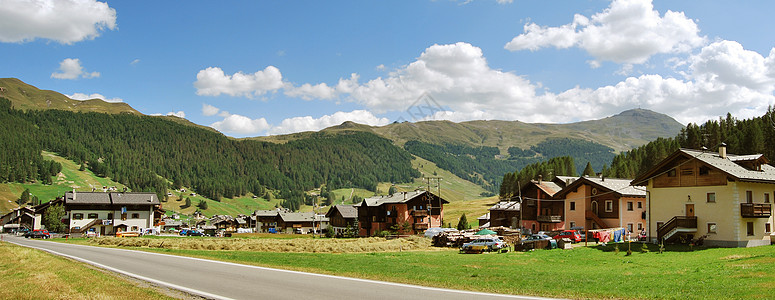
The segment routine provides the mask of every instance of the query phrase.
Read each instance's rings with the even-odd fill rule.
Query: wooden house
[[[360,227],[359,236],[373,236],[382,231],[389,231],[395,229],[402,234],[419,234],[431,227],[442,227],[443,205],[449,202],[434,194],[426,191],[414,191],[412,192],[402,192],[387,196],[380,196],[364,199],[358,206],[358,219]]]
[[[331,207],[325,216],[329,219],[329,223],[334,231],[334,235],[339,236],[346,234],[346,230],[354,228],[355,231],[358,229],[355,224],[358,218],[358,210],[355,206],[351,205],[336,205]]]
[[[626,228],[630,233],[639,232],[645,228],[646,222],[646,192],[645,188],[630,186],[631,180],[623,179],[584,176],[577,179],[555,195],[555,198],[564,200],[566,230],[577,226],[586,229],[615,228]]]

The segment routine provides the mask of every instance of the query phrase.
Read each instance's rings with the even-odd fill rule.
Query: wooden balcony
[[[550,215],[541,215],[537,216],[537,221],[543,223],[558,223],[562,222],[562,216]]]
[[[675,216],[667,222],[661,226],[657,228],[658,240],[663,240],[667,241],[671,238],[682,232],[697,232],[697,217],[695,216],[690,217],[684,216]]]
[[[421,230],[427,230],[429,228],[429,224],[427,223],[414,223],[413,225],[413,229],[418,231]]]
[[[771,210],[772,212],[772,205],[769,203],[740,203],[741,216],[747,218],[768,218],[772,215]]]
[[[428,211],[426,210],[413,210],[412,212],[412,216],[415,217],[423,217],[428,216]]]

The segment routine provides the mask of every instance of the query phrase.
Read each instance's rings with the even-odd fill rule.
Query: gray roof
[[[287,213],[281,212],[279,215],[284,222],[312,222],[313,220],[314,214],[315,213],[309,212],[305,212]],[[320,222],[320,218],[316,219],[314,219],[315,220]]]
[[[759,154],[751,155],[738,155],[728,154],[726,159],[720,157],[718,153],[712,152],[707,152],[685,149],[680,149],[681,152],[692,156],[699,160],[720,170],[742,181],[754,181],[775,182],[775,167],[768,164],[761,164],[762,171],[749,170],[734,162],[743,161],[748,161],[757,160],[763,158],[763,155]]]
[[[392,204],[405,203],[415,198],[420,196],[427,191],[414,191],[412,192],[402,192],[396,193],[392,195],[386,196],[378,196],[364,199],[362,203],[366,203],[367,206],[379,206],[383,204]]]
[[[357,218],[358,216],[358,211],[356,207],[352,205],[335,205],[328,211],[330,212],[325,215],[328,217],[330,217],[329,213],[334,211],[335,209],[339,211],[343,218]]]
[[[566,186],[572,183],[580,177],[570,176],[555,176],[555,178],[562,180],[565,184]]]
[[[65,204],[99,204],[108,205],[112,204],[121,205],[136,205],[140,204],[153,205],[158,205],[160,203],[155,193],[119,193],[113,192],[109,193],[99,192],[65,192]]]
[[[489,208],[489,210],[510,211],[519,211],[521,206],[519,202],[517,201],[501,201]]]
[[[547,194],[551,196],[552,196],[564,188],[555,183],[556,182],[542,180],[540,184],[536,181],[535,180],[531,180],[531,182],[535,184],[538,188],[542,190]]]
[[[277,216],[279,212],[276,210],[258,210],[254,212],[254,215],[260,217],[268,217]]]
[[[632,181],[631,179],[604,178],[597,177],[583,177],[587,180],[601,186],[613,191],[617,192],[623,196],[646,196],[646,192],[645,188],[638,187],[630,185]]]

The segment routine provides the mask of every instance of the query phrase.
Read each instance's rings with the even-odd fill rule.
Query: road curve
[[[94,265],[98,267],[164,286],[212,299],[378,299],[505,299],[548,299],[546,298],[493,294],[426,287],[378,281],[267,268],[226,262],[123,249],[106,248],[27,239],[5,235],[3,240],[19,245],[38,249]]]

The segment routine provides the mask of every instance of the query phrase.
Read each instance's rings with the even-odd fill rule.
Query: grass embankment
[[[135,283],[130,282],[110,273],[103,272],[75,262],[37,250],[0,242],[0,287],[0,299],[175,299],[162,294],[153,289],[137,287]]]
[[[626,244],[620,244],[621,251],[616,253],[612,244],[606,247],[579,247],[572,250],[544,250],[522,253],[472,255],[458,254],[456,250],[352,253],[288,253],[276,248],[277,252],[135,248],[143,250],[279,268],[447,288],[500,293],[570,298],[623,299],[714,299],[770,298],[775,287],[775,252],[772,247],[759,247],[743,249],[705,249],[689,251],[685,248],[668,248],[667,252],[659,254],[653,244],[647,253],[641,253],[641,244],[633,244],[634,254],[626,256]]]
[[[387,240],[383,238],[335,239],[320,238],[316,239],[307,238],[285,239],[256,239],[234,238],[128,238],[103,237],[88,239],[85,244],[105,246],[136,247],[168,249],[205,250],[224,250],[247,251],[292,253],[349,253],[384,252],[429,249],[431,240],[415,236],[407,238]]]

